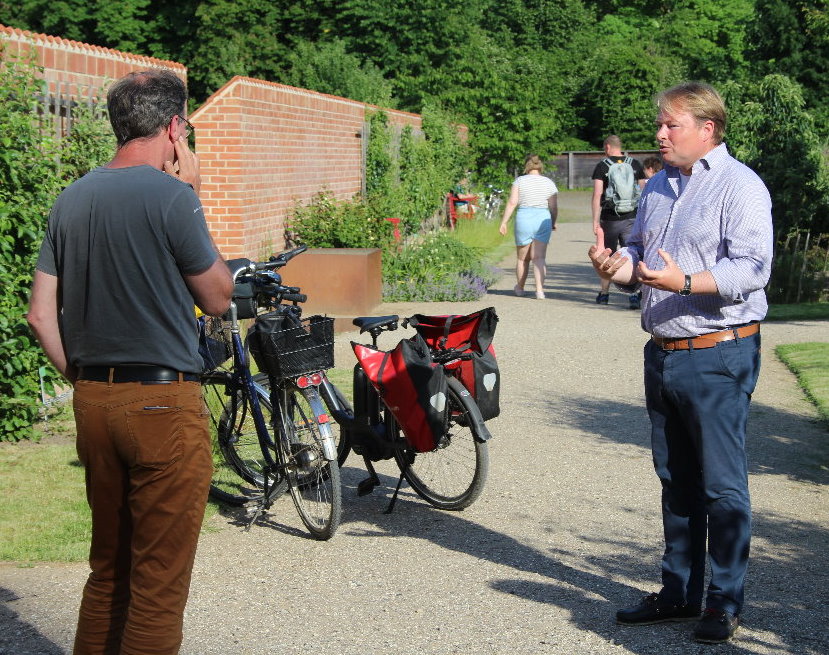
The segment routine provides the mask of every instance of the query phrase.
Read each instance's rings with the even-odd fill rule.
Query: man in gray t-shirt
[[[193,305],[214,316],[227,310],[233,287],[231,275],[209,236],[198,194],[200,181],[197,157],[188,149],[186,137],[193,128],[185,117],[187,93],[183,82],[170,71],[153,70],[129,75],[114,84],[108,94],[108,110],[119,148],[112,161],[75,182],[60,195],[52,210],[36,270],[27,320],[53,365],[73,384],[78,456],[85,468],[87,497],[92,512],[91,571],[81,601],[74,653],[135,652],[175,655],[181,643],[183,614],[212,470],[211,448],[198,374],[201,369]]]

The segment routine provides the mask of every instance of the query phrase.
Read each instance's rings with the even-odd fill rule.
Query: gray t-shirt
[[[149,165],[115,169],[97,168],[68,187],[58,198],[52,210],[37,265],[38,271],[58,277],[62,309],[62,332],[69,362],[79,367],[142,364],[164,366],[185,372],[198,372],[202,367],[194,315],[194,300],[182,276],[204,273],[218,257],[208,232],[200,200],[189,185]]]

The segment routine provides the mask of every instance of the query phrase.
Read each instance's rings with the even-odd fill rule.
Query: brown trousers
[[[211,446],[201,388],[195,381],[155,384],[77,381],[74,396],[78,456],[85,469],[87,497],[92,513],[91,572],[83,592],[74,649],[75,655],[176,655],[181,644],[183,616],[212,469]]]

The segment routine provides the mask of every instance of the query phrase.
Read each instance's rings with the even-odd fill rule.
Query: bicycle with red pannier
[[[412,326],[417,332],[412,338],[402,340],[390,352],[379,349],[377,344],[380,333],[399,329],[399,316],[360,317],[353,320],[361,334],[369,332],[372,344],[351,343],[358,360],[353,373],[353,408],[326,378],[319,389],[330,414],[340,426],[338,453],[341,467],[351,450],[363,457],[369,477],[358,484],[358,495],[369,494],[380,482],[372,462],[394,458],[401,474],[387,512],[392,511],[403,479],[407,480],[416,493],[435,507],[448,510],[464,510],[480,496],[487,477],[489,459],[487,441],[492,437],[484,421],[497,416],[500,379],[491,343],[497,319],[494,309],[488,308],[470,315],[429,316],[417,314],[402,321],[404,327]]]

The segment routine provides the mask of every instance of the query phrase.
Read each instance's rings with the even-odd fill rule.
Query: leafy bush
[[[477,250],[464,245],[444,231],[422,237],[409,244],[398,253],[389,253],[383,260],[383,301],[457,301],[476,300],[485,294],[489,285],[496,279],[496,272],[482,263],[482,254]]]
[[[348,201],[338,201],[331,196],[329,192],[322,191],[307,206],[297,205],[294,211],[291,228],[295,240],[310,247],[325,248],[374,248],[389,249],[394,242],[393,225],[382,217],[369,205],[358,200]]]
[[[29,330],[25,318],[35,262],[48,210],[58,191],[57,176],[57,149],[49,130],[41,129],[35,97],[44,90],[35,75],[36,69],[31,62],[10,59],[0,64],[0,276],[3,282],[0,296],[0,441],[16,440],[30,436],[30,427],[37,417],[39,385],[38,369],[46,363],[46,359]]]
[[[35,265],[50,208],[62,186],[112,154],[111,146],[104,149],[92,135],[100,133],[100,119],[87,114],[78,117],[74,139],[57,141],[51,136],[54,130],[50,115],[40,116],[37,97],[45,92],[45,86],[38,76],[42,71],[30,60],[4,58],[0,48],[0,281],[0,418],[0,442],[31,438],[31,427],[38,415],[40,386],[39,369],[45,366],[47,391],[52,391],[52,383],[58,377],[29,330],[25,318]]]
[[[403,127],[397,139],[394,127],[389,124],[388,117],[382,110],[369,115],[370,132],[367,147],[366,178],[366,202],[384,217],[401,217],[404,234],[415,234],[426,221],[442,210],[446,192],[462,177],[468,158],[468,151],[461,141],[457,127],[439,106],[425,106],[422,113],[423,137],[418,137],[410,126]]]
[[[728,145],[734,156],[755,170],[769,188],[777,240],[775,260],[769,285],[769,297],[772,302],[792,302],[817,300],[827,293],[826,268],[829,240],[829,166],[812,115],[806,110],[801,87],[783,75],[771,74],[754,83],[724,85],[724,94],[730,113]]]

